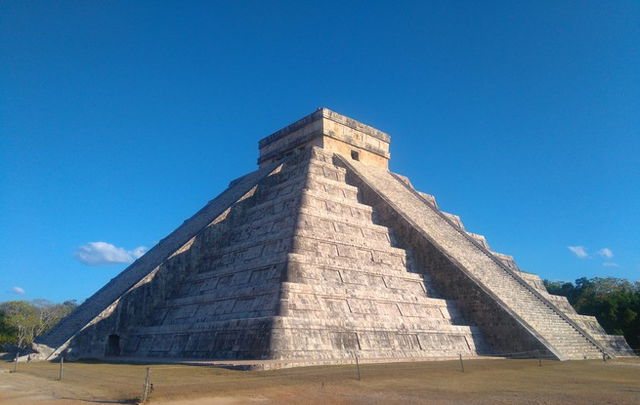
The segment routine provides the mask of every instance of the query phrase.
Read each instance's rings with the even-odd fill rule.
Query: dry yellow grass
[[[151,404],[240,404],[251,402],[270,404],[451,404],[455,403],[488,404],[640,404],[640,359],[618,359],[614,361],[577,361],[567,362],[545,361],[539,368],[537,360],[478,360],[465,361],[465,373],[461,372],[458,361],[375,364],[361,365],[362,380],[357,380],[355,366],[325,366],[266,371],[240,371],[217,368],[167,365],[151,365],[151,377],[154,387]],[[56,381],[59,365],[50,363],[20,364],[18,374],[0,373],[0,404],[47,403],[66,404],[93,402],[134,402],[141,394],[146,366],[138,365],[76,363],[66,363],[64,382]],[[3,367],[7,369],[12,366],[7,362]]]

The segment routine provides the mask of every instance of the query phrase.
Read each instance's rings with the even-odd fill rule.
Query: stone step
[[[390,248],[394,254],[400,254],[399,251],[407,252],[402,249],[392,246],[391,242],[391,238],[388,232],[370,229],[364,229],[351,225],[340,222],[335,223],[325,220],[321,216],[311,217],[304,214],[299,216],[298,221],[298,226],[294,234],[305,237],[348,245],[365,249],[371,249],[381,251],[388,251]]]
[[[296,161],[291,161],[286,164],[280,165],[281,169],[262,179],[259,184],[264,187],[269,187],[272,185],[278,184],[284,182],[293,177],[305,176],[307,172],[307,167],[306,169],[308,159],[299,159]]]
[[[331,162],[327,161],[323,161],[319,159],[312,157],[309,161],[309,168],[313,168],[315,170],[323,169],[327,169],[330,173],[337,172],[346,175],[346,169],[342,167],[337,166]],[[318,174],[325,173],[323,172]]]
[[[337,247],[337,255],[358,258],[364,261],[376,261],[376,255],[384,254],[401,257],[406,261],[408,253],[403,249],[392,247],[387,234],[377,234],[371,231],[369,239],[361,235],[349,233],[353,231],[358,232],[351,227],[341,227],[341,231],[336,231],[322,230],[317,227],[312,228],[308,227],[298,227],[295,231],[294,238],[302,238],[315,241],[326,244],[331,244]],[[349,248],[358,250],[358,254],[355,252],[345,252]],[[372,252],[372,254],[367,254],[364,252]]]
[[[281,195],[289,194],[291,192],[298,192],[303,188],[305,188],[332,195],[336,198],[343,198],[357,202],[357,188],[348,184],[343,181],[338,181],[321,175],[310,173],[298,172],[284,178],[278,182],[273,181],[267,186],[258,186],[260,191],[262,192],[261,197],[267,199],[271,199]]]
[[[284,211],[288,211],[292,216],[299,204],[301,197],[299,192],[293,192],[293,191],[285,195],[280,195],[272,199],[261,201],[256,201],[256,204],[244,208],[243,213],[247,222],[252,222],[263,217],[264,215],[275,214]]]
[[[293,330],[322,330],[326,332],[330,330],[341,331],[349,331],[354,333],[363,332],[387,332],[403,334],[431,332],[441,334],[476,335],[480,333],[478,328],[461,325],[442,324],[438,322],[431,324],[427,322],[418,322],[398,323],[395,319],[387,322],[383,321],[356,319],[344,319],[328,318],[318,319],[275,316],[266,316],[264,317],[246,318],[187,324],[181,324],[142,326],[131,329],[130,335],[163,335],[192,332],[196,333],[209,331],[243,329],[248,325],[257,324],[272,324],[274,328],[281,328]]]
[[[356,318],[337,318],[339,317],[317,319],[306,317],[280,317],[281,324],[275,324],[276,327],[280,326],[285,328],[298,329],[320,329],[344,331],[354,330],[359,331],[395,331],[398,333],[414,333],[420,331],[431,331],[442,333],[479,334],[480,332],[478,328],[472,326],[460,325],[434,324],[435,328],[428,323],[416,319],[416,322],[406,319],[402,322],[398,323],[396,319],[386,320],[368,320]]]
[[[422,197],[423,198],[433,205],[436,208],[438,208],[438,205],[435,196],[427,193],[421,192],[416,190]]]
[[[220,233],[220,237],[216,238],[215,244],[217,249],[226,249],[235,245],[252,245],[253,242],[273,239],[273,235],[279,236],[288,234],[288,238],[293,233],[295,222],[294,217],[285,212],[267,215],[254,221],[238,226],[229,227],[221,224]],[[209,231],[213,230],[210,225]]]
[[[297,263],[302,265],[309,266],[312,271],[323,269],[329,270],[353,272],[368,275],[385,277],[385,280],[396,280],[398,279],[423,283],[425,282],[425,276],[419,273],[408,272],[406,267],[398,268],[394,268],[394,272],[390,273],[387,266],[380,267],[376,262],[374,266],[351,266],[352,260],[345,259],[341,264],[339,260],[334,261],[321,257],[297,253],[290,253],[288,256],[290,263]]]
[[[591,345],[585,345],[578,341],[565,341],[560,340],[553,342],[553,343],[556,348],[567,349],[571,349],[571,350],[585,347],[589,349],[595,349],[595,346]]]
[[[325,221],[329,221],[335,223],[345,224],[351,226],[361,229],[389,234],[389,230],[387,227],[374,223],[371,219],[357,218],[352,216],[348,216],[325,211],[320,211],[316,209],[305,207],[301,207],[299,211],[300,216],[315,218]],[[363,233],[365,235],[369,235],[364,233]]]
[[[311,147],[311,160],[315,162],[323,163],[331,165],[334,165],[333,160],[333,154],[319,147]]]
[[[293,283],[288,282],[283,284],[287,294],[305,294],[335,299],[350,299],[374,301],[384,303],[418,304],[430,307],[438,307],[444,310],[455,307],[455,302],[439,298],[435,298],[404,291],[387,289],[373,286],[368,289],[367,286],[351,285],[343,287],[328,285]]]
[[[336,211],[334,206],[337,205],[354,209],[368,213],[372,213],[372,209],[370,206],[342,197],[337,197],[322,191],[307,189],[302,189],[302,206],[306,206],[320,209],[339,214],[341,214],[341,211]],[[323,207],[322,202],[326,203]]]
[[[235,275],[242,272],[248,272],[257,271],[269,268],[274,265],[285,264],[287,260],[288,253],[285,252],[280,254],[258,259],[248,263],[232,263],[228,265],[214,267],[207,271],[199,271],[203,269],[199,267],[198,272],[191,274],[185,282],[193,283],[202,282],[216,278],[221,278]]]
[[[352,268],[359,268],[363,271],[373,273],[385,273],[395,275],[399,273],[404,274],[410,274],[405,265],[400,263],[376,262],[363,263],[359,260],[346,257],[334,257],[316,256],[311,253],[294,251],[291,255],[297,255],[294,257],[304,257],[304,262],[321,266],[325,266],[329,268],[343,268],[347,269]]]
[[[260,317],[224,320],[186,324],[158,325],[151,325],[139,326],[131,328],[129,332],[131,337],[138,336],[171,335],[181,333],[198,333],[229,330],[256,329],[268,327],[276,317],[272,316],[264,316]]]
[[[306,188],[322,191],[331,194],[344,198],[357,200],[358,191],[357,187],[347,184],[346,182],[334,180],[321,175],[309,174],[306,180]],[[338,194],[335,190],[343,192]]]
[[[174,308],[188,306],[209,305],[221,301],[233,299],[244,299],[267,295],[279,295],[281,287],[278,279],[273,279],[274,282],[240,288],[230,289],[221,288],[209,293],[193,296],[173,297],[167,299],[157,306],[158,309],[163,308]]]
[[[212,277],[218,274],[217,272],[219,269],[221,275],[225,275],[229,273],[235,273],[267,265],[283,262],[287,256],[290,249],[283,244],[281,251],[260,256],[262,252],[255,253],[250,256],[245,256],[245,259],[236,261],[233,256],[224,255],[219,259],[209,258],[206,263],[201,263],[197,269],[200,273],[195,273],[191,276],[198,278],[201,274],[204,277]]]
[[[485,248],[485,249],[490,250],[490,247],[487,241],[485,236],[480,234],[474,233],[467,231],[463,231],[468,235]]]
[[[277,234],[266,234],[249,241],[221,247],[212,253],[202,256],[200,267],[201,272],[215,271],[216,268],[230,265],[234,262],[247,264],[254,259],[259,258],[263,258],[280,253],[283,253],[290,248],[291,242],[292,231],[284,229]]]
[[[208,322],[214,322],[229,321],[262,317],[274,316],[278,308],[276,304],[269,307],[262,305],[257,305],[253,308],[249,309],[235,310],[230,310],[230,312],[219,313],[215,313],[216,309],[208,307],[199,308],[192,311],[189,316],[174,318],[172,316],[170,310],[161,309],[154,315],[157,319],[153,324],[159,326],[187,325]],[[163,314],[167,318],[162,318]]]
[[[406,297],[427,297],[436,298],[432,294],[424,279],[417,279],[405,278],[399,273],[397,278],[386,274],[364,272],[357,269],[334,269],[312,265],[304,264],[305,265],[296,266],[293,275],[295,282],[312,285],[319,283],[323,284],[330,288],[357,289],[361,288],[369,291],[373,294],[385,292],[391,292],[402,294]]]
[[[492,253],[508,267],[515,271],[520,271],[520,270],[513,257],[508,255],[492,251]]]
[[[410,315],[399,313],[397,309],[386,312],[380,311],[372,312],[368,312],[353,310],[349,312],[341,310],[333,310],[324,308],[316,309],[305,307],[300,307],[293,303],[289,303],[286,314],[290,317],[299,318],[320,318],[328,316],[333,317],[344,317],[352,320],[356,319],[360,320],[365,324],[369,324],[374,321],[380,322],[387,321],[390,325],[395,324],[397,328],[406,327],[406,323],[414,323],[423,328],[427,327],[433,329],[443,325],[455,325],[460,323],[455,319],[449,318],[439,317],[435,314],[424,312],[414,315]]]
[[[406,256],[392,251],[387,251],[356,249],[350,246],[341,244],[319,241],[304,237],[299,236],[294,240],[293,253],[302,254],[310,256],[316,254],[317,264],[326,264],[330,266],[346,267],[349,266],[359,266],[363,268],[372,268],[377,267],[402,272],[407,272],[407,267]]]
[[[308,172],[312,175],[319,176],[323,176],[329,179],[334,180],[340,182],[345,182],[346,178],[346,170],[335,166],[334,165],[312,160],[308,168]]]
[[[443,215],[444,215],[457,226],[461,229],[464,230],[464,225],[460,217],[457,215],[442,211],[441,211]]]
[[[302,174],[297,174],[280,182],[270,185],[258,185],[254,195],[259,199],[263,201],[267,201],[284,195],[288,195],[292,193],[296,193],[305,187],[307,179],[306,175]]]

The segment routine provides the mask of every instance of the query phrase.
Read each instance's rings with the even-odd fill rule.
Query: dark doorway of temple
[[[120,339],[119,335],[118,335],[113,334],[108,336],[108,340],[105,355],[108,356],[119,356],[120,354]]]

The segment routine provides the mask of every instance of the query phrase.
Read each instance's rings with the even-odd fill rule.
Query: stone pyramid
[[[344,362],[357,355],[362,359],[429,359],[481,355],[530,356],[539,355],[564,360],[631,354],[623,337],[607,335],[594,317],[578,315],[564,297],[549,295],[538,276],[521,271],[510,256],[491,251],[483,236],[467,232],[457,216],[440,211],[433,196],[415,190],[409,180],[388,170],[390,136],[376,129],[323,108],[260,141],[259,170],[232,181],[227,189],[97,292],[47,334],[38,338],[34,347],[46,359],[65,354],[68,358],[104,357],[219,360],[228,359],[304,361],[315,364]]]

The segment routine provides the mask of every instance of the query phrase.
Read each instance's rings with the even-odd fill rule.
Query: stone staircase
[[[405,218],[426,238],[442,252],[459,266],[457,267],[474,281],[478,287],[494,297],[506,311],[507,311],[553,354],[560,359],[600,358],[605,350],[601,345],[546,298],[489,252],[483,245],[468,235],[455,223],[436,209],[431,202],[423,198],[405,182],[385,170],[361,164],[341,157],[336,158],[376,193],[394,210]]]
[[[634,356],[633,351],[627,343],[623,336],[613,335],[608,335],[595,317],[578,314],[568,301],[566,297],[557,295],[550,294],[547,290],[541,278],[535,274],[523,271],[519,267],[512,256],[501,253],[491,250],[485,236],[467,231],[466,232],[463,222],[459,216],[442,211],[439,211],[446,217],[458,228],[463,231],[477,242],[509,269],[513,271],[525,281],[546,299],[553,303],[557,309],[558,309],[580,328],[587,332],[594,340],[608,352],[620,356]],[[431,195],[417,191],[417,193],[429,203],[433,208],[438,208],[435,197]],[[403,176],[395,175],[400,178],[403,182],[413,188],[411,182]]]
[[[282,309],[281,313],[284,330],[277,340],[287,343],[276,349],[276,356],[283,359],[309,355],[307,345],[313,346],[317,358],[348,358],[356,353],[363,358],[436,357],[473,356],[486,348],[478,329],[468,326],[456,307],[456,303],[438,297],[429,284],[429,279],[416,269],[410,252],[397,245],[389,228],[378,224],[373,208],[359,201],[357,188],[346,183],[346,170],[333,164],[331,153],[315,148],[308,164],[308,178],[302,194],[292,248],[288,261],[289,271],[288,282],[283,284]],[[342,335],[339,339],[324,336]]]

